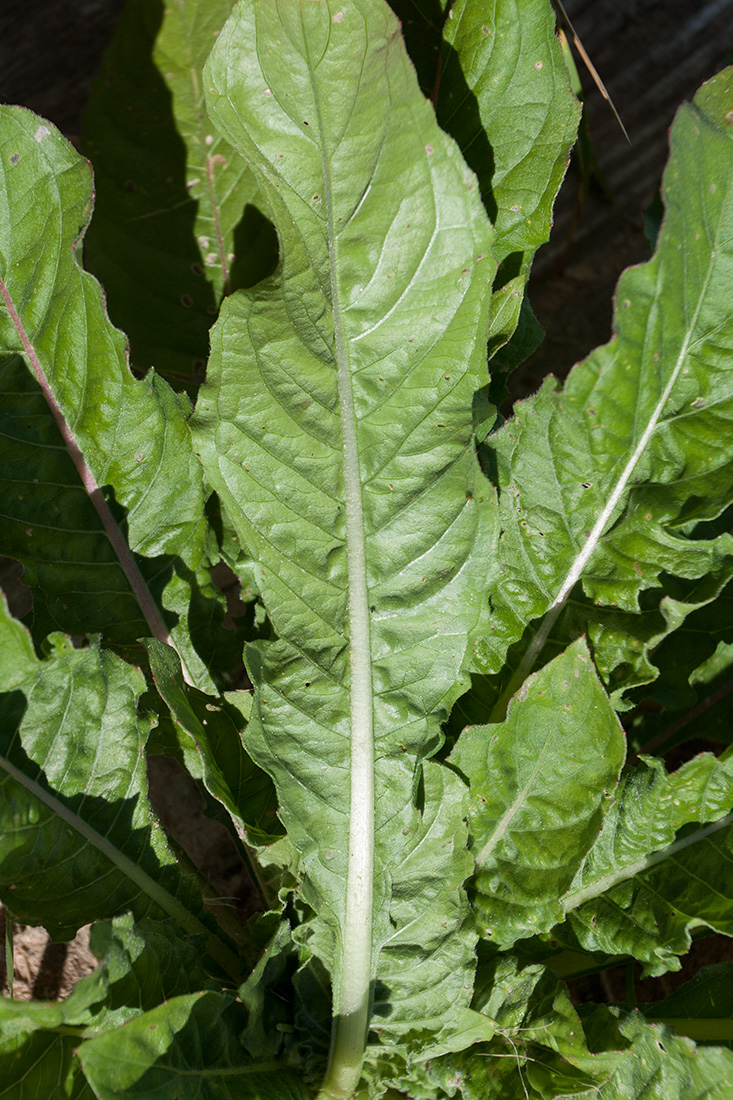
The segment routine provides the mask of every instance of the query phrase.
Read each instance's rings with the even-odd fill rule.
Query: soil
[[[544,343],[512,380],[513,395],[521,397],[533,392],[548,371],[563,376],[572,364],[610,337],[613,293],[618,276],[628,265],[646,260],[650,252],[643,230],[643,211],[653,199],[667,155],[667,132],[680,101],[691,98],[702,81],[733,60],[733,0],[565,0],[565,7],[614,100],[633,141],[628,145],[602,98],[582,71],[592,146],[610,198],[596,185],[587,197],[578,221],[578,171],[572,164],[556,207],[555,226],[550,244],[538,253],[530,286],[530,300],[548,334]],[[78,139],[85,102],[102,53],[113,32],[124,0],[5,0],[0,13],[0,101],[23,104],[50,119],[72,140]],[[165,827],[210,880],[215,891],[242,917],[251,904],[246,875],[224,830],[204,817],[202,801],[194,784],[173,761],[155,757],[150,767],[151,799]],[[66,996],[75,982],[96,967],[84,928],[71,944],[51,944],[42,929],[15,926],[15,997],[51,999]],[[572,983],[576,1000],[624,1000],[622,969]],[[712,936],[696,945],[684,964],[682,975],[704,963],[733,957],[733,941]],[[27,610],[28,593],[18,582],[19,568],[6,563],[0,582],[12,596],[16,615]],[[663,997],[682,979],[677,974],[637,986],[645,1000]],[[5,914],[0,908],[0,933]],[[3,966],[0,975],[7,991]]]

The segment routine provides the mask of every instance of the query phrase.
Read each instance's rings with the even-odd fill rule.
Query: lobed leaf
[[[186,422],[187,404],[154,375],[137,382],[128,370],[124,337],[108,321],[99,284],[79,267],[77,255],[92,208],[92,180],[89,166],[53,128],[23,108],[0,108],[0,380],[3,390],[2,458],[4,475],[0,494],[5,520],[0,541],[2,551],[22,562],[36,597],[34,632],[38,642],[52,629],[73,633],[102,632],[108,642],[128,650],[142,634],[173,640],[183,655],[189,675],[210,683],[190,636],[201,617],[196,601],[208,602],[196,574],[205,561],[206,543],[201,472],[192,450]]]
[[[729,365],[733,344],[733,313],[729,291],[733,270],[733,207],[730,200],[733,159],[733,136],[725,119],[730,106],[730,72],[724,72],[703,87],[692,104],[681,108],[671,133],[672,151],[664,182],[666,217],[653,260],[624,274],[617,292],[616,337],[572,371],[562,391],[550,380],[537,396],[519,405],[515,416],[490,439],[486,455],[500,488],[499,580],[492,595],[494,626],[476,657],[483,673],[498,671],[510,646],[521,641],[521,661],[504,696],[505,701],[532,667],[576,585],[594,604],[631,613],[625,624],[616,622],[615,665],[638,662],[638,644],[633,635],[642,592],[659,603],[670,590],[667,575],[690,582],[707,577],[707,601],[732,576],[733,542],[727,533],[710,539],[695,535],[695,524],[716,518],[729,504],[733,469],[730,424],[733,406]],[[591,635],[600,619],[588,602],[585,627]]]
[[[612,1074],[619,1060],[617,1052],[606,1051],[590,1054],[582,1026],[565,986],[548,970],[539,964],[520,965],[513,956],[500,954],[480,961],[474,1003],[476,1009],[495,1018],[496,1033],[493,1039],[425,1064],[426,1090],[417,1094],[427,1097],[438,1095],[453,1096],[457,1087],[465,1100],[526,1100],[527,1095],[555,1100],[566,1095],[585,1094],[585,1088],[601,1090]]]

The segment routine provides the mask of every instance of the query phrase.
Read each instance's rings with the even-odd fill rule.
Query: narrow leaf
[[[473,395],[484,379],[491,236],[474,179],[419,92],[394,16],[378,0],[353,0],[345,5],[239,4],[226,26],[205,70],[211,110],[220,129],[250,160],[273,212],[281,242],[282,264],[274,278],[230,298],[212,335],[212,359],[193,425],[204,466],[231,522],[255,557],[255,578],[280,641],[247,646],[247,664],[257,694],[246,740],[254,758],[275,778],[283,822],[300,853],[304,897],[317,915],[302,937],[332,972],[335,1025],[330,1077],[324,1095],[348,1097],[358,1082],[374,985],[383,971],[415,958],[422,862],[461,845],[462,797],[456,777],[443,779],[445,810],[429,803],[436,786],[418,766],[440,743],[439,725],[459,691],[469,631],[477,623],[485,565],[475,551],[482,487],[472,448]],[[436,989],[428,1012],[437,1019],[456,1000],[468,1001],[473,952],[460,888],[460,856],[441,908],[426,914],[432,951],[419,973],[420,991]],[[409,891],[392,884],[416,867]],[[389,1011],[401,1018],[396,997]]]
[[[165,6],[132,0],[126,6],[87,106],[82,147],[94,164],[96,181],[96,214],[87,239],[87,263],[105,286],[111,317],[130,336],[133,365],[143,371],[152,365],[178,388],[200,382],[208,354],[208,331],[216,316],[222,296],[238,285],[253,285],[273,268],[278,255],[273,230],[262,214],[257,185],[243,158],[223,139],[205,113],[202,67],[233,5],[233,0],[182,0]]]

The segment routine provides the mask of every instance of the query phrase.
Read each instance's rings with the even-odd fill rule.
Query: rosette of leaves
[[[245,0],[208,8],[182,0],[163,12],[131,2],[91,108],[86,147],[99,160],[100,214],[88,256],[104,281],[111,317],[131,330],[131,353],[108,317],[100,285],[81,263],[93,203],[91,168],[48,123],[19,108],[0,108],[0,335],[3,400],[2,551],[23,563],[33,611],[20,622],[2,604],[0,694],[0,893],[12,916],[62,939],[94,921],[92,945],[101,965],[59,1004],[0,1000],[0,1077],[7,1096],[98,1098],[721,1097],[733,1087],[732,1037],[722,998],[730,967],[701,973],[692,985],[641,1013],[629,1005],[572,1005],[563,978],[628,959],[655,976],[676,967],[700,930],[733,933],[733,903],[723,869],[731,859],[733,778],[727,754],[707,752],[669,770],[661,758],[629,759],[620,715],[657,678],[662,701],[683,632],[706,635],[697,659],[684,662],[685,692],[720,690],[732,640],[725,620],[732,451],[733,237],[731,72],[720,74],[679,112],[665,181],[666,218],[650,263],[626,274],[619,287],[615,337],[576,368],[562,387],[551,380],[496,432],[487,402],[488,362],[505,367],[529,344],[521,304],[533,252],[545,237],[577,115],[545,0],[521,6],[460,4],[409,13],[382,0]],[[145,752],[175,754],[203,791],[248,865],[263,910],[243,926],[217,920],[203,903],[198,877],[169,843],[149,803]],[[259,608],[228,632],[209,568],[221,555]],[[660,714],[633,716],[634,738],[660,737]],[[131,105],[126,57],[145,56],[139,96]],[[235,650],[244,644],[247,687],[229,691]],[[145,80],[154,86],[148,130],[124,121],[145,106]],[[242,246],[242,220],[250,207],[262,232]],[[181,301],[181,279],[196,275],[201,301]],[[159,143],[162,162],[145,175],[143,150]],[[201,387],[192,361],[209,354]]]

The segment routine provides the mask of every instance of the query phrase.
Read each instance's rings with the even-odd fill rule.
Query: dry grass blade
[[[627,142],[631,143],[628,133],[607,89],[583,45],[569,17],[561,0],[555,0],[556,7],[577,50],[598,89],[608,104]]]

